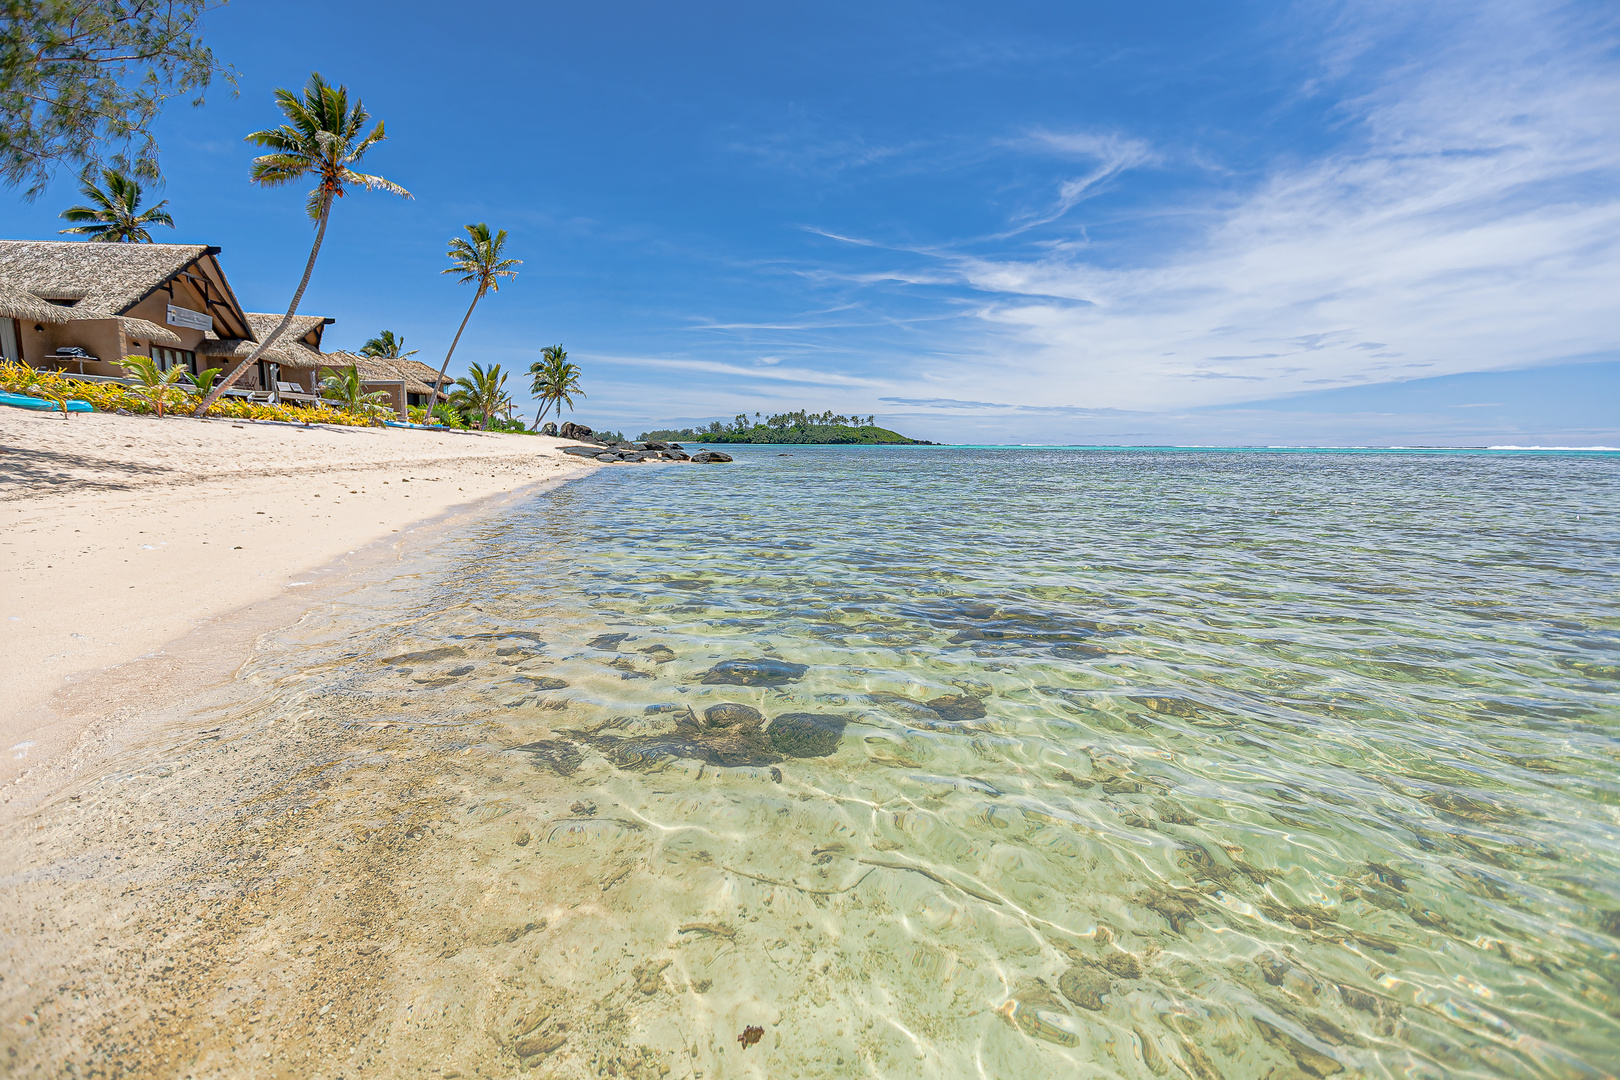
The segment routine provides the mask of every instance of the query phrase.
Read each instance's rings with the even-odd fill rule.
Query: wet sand
[[[19,797],[12,781],[74,747],[124,708],[122,688],[150,679],[132,669],[142,660],[174,676],[173,664],[241,648],[242,640],[192,636],[188,656],[164,655],[164,646],[231,613],[259,606],[254,622],[295,617],[298,605],[279,602],[337,572],[332,564],[378,543],[408,536],[416,525],[531,485],[579,475],[599,466],[559,454],[562,441],[541,436],[329,428],[104,415],[55,416],[0,408],[0,649],[7,659],[0,672],[0,802]],[[120,672],[114,680],[94,678],[112,669]]]

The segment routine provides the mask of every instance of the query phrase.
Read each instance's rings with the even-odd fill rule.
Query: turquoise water
[[[526,631],[546,642],[525,674],[568,684],[546,693],[469,674],[455,692],[494,694],[532,725],[532,765],[595,795],[596,810],[558,858],[631,866],[635,919],[621,934],[665,947],[693,1027],[719,1029],[755,1001],[790,1033],[767,1068],[797,1075],[1028,1075],[1080,1071],[1150,1075],[1605,1076],[1620,1062],[1620,578],[1620,460],[1594,455],[1130,452],[1070,450],[806,449],[741,448],[734,468],[615,469],[510,514],[468,543],[464,576],[438,594],[445,613],[412,627],[412,643]],[[732,660],[773,660],[774,686],[714,682]],[[708,725],[704,710],[719,702],[747,705],[769,724]],[[827,741],[771,738],[813,729]]]
[[[376,1017],[341,1037],[394,1063],[383,1070],[567,1076],[1342,1078],[1614,1077],[1620,1053],[1620,461],[1614,455],[734,447],[734,466],[614,467],[521,504],[267,645],[242,678],[251,694],[222,721],[239,741],[160,781],[178,795],[255,759],[269,780],[228,773],[240,891],[272,910],[230,967],[231,988],[260,968],[264,984],[337,985],[365,958],[364,1003],[309,1016],[308,1046],[321,1046],[322,1017]],[[233,989],[244,1030],[273,1007]]]

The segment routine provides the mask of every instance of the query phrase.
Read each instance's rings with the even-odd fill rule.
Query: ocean
[[[271,638],[213,703],[78,782],[75,806],[136,807],[176,853],[122,872],[143,899],[123,923],[131,937],[173,949],[184,986],[128,971],[118,1009],[166,1008],[229,1034],[226,1053],[307,1075],[914,1077],[1610,1077],[1620,1060],[1620,454],[740,446],[731,466],[614,467],[525,501],[370,575],[342,598]],[[64,881],[91,864],[94,835],[68,830],[60,803],[39,874]],[[152,1046],[113,1033],[94,1045],[113,1060],[154,1061]],[[62,884],[62,910],[83,921],[107,896]],[[200,1053],[175,1035],[163,1054]]]

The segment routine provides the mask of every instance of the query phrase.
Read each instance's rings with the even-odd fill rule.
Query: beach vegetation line
[[[912,439],[891,430],[877,426],[875,417],[846,416],[827,411],[816,415],[801,410],[764,417],[756,412],[752,423],[746,414],[738,414],[730,425],[715,420],[708,427],[644,432],[639,439],[671,440],[713,443],[903,445],[932,445],[925,440]]]
[[[40,370],[16,361],[0,360],[0,390],[56,402],[66,414],[68,402],[85,402],[99,412],[122,412],[141,415],[157,415],[157,404],[145,386],[137,388],[121,382],[85,382],[57,372]],[[354,427],[374,425],[378,421],[371,415],[347,411],[323,404],[297,405],[256,402],[228,398],[219,400],[208,408],[206,417],[251,420],[271,420],[299,424],[319,424]],[[191,395],[182,385],[171,384],[161,389],[165,410],[174,410],[175,402],[186,403]]]

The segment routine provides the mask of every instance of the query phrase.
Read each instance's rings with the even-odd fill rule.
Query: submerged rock
[[[619,644],[628,639],[630,635],[626,633],[598,635],[587,642],[588,647],[601,650],[616,651]]]
[[[703,684],[757,685],[777,685],[798,680],[808,669],[807,665],[796,664],[772,658],[754,658],[723,661],[704,673],[700,680]]]
[[[561,740],[543,740],[519,746],[513,749],[534,755],[536,766],[544,765],[560,776],[569,777],[576,771],[583,760],[583,755],[577,747],[569,742]]]
[[[946,695],[927,701],[925,705],[940,716],[943,720],[957,722],[983,718],[987,713],[981,699],[965,695]]]
[[[427,663],[445,659],[462,657],[466,655],[466,650],[459,646],[447,646],[428,650],[407,653],[385,658],[381,662],[385,664],[398,664]]]
[[[828,714],[790,713],[775,717],[767,731],[767,735],[773,748],[786,755],[800,758],[829,756],[836,751],[847,723],[846,718]]]
[[[704,725],[711,728],[750,730],[759,728],[763,722],[763,717],[758,711],[748,705],[736,703],[719,703],[704,710]]]
[[[518,676],[514,681],[526,683],[537,690],[547,691],[567,688],[569,684],[564,680],[558,678],[546,676]]]
[[[1112,989],[1111,980],[1101,972],[1087,966],[1073,966],[1059,978],[1058,986],[1063,996],[1075,1005],[1093,1011],[1101,1011],[1104,1007],[1103,996]]]

